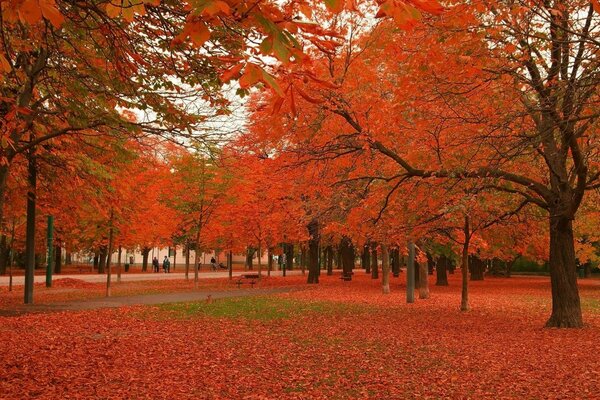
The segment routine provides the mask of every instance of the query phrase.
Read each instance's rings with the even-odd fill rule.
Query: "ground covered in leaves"
[[[550,291],[548,278],[493,278],[471,284],[471,312],[458,312],[460,300],[459,276],[452,276],[449,287],[431,287],[431,298],[408,305],[405,300],[403,277],[392,279],[392,295],[382,295],[378,283],[359,271],[352,282],[341,281],[338,276],[322,277],[322,282],[305,290],[270,296],[227,299],[195,303],[0,317],[0,399],[40,398],[155,399],[400,399],[451,398],[580,399],[600,396],[600,360],[594,346],[600,331],[600,280],[580,281],[586,328],[577,330],[543,329],[550,310]],[[271,278],[264,285],[299,283],[302,277]]]

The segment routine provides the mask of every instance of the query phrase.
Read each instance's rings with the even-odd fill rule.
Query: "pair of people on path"
[[[170,272],[170,262],[167,256],[165,256],[162,265],[163,271],[166,273]],[[152,261],[153,269],[154,272],[157,273],[159,272],[159,261],[157,257],[154,257]]]

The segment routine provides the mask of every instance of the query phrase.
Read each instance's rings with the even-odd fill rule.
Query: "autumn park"
[[[600,399],[600,173],[600,0],[0,0],[0,399]]]

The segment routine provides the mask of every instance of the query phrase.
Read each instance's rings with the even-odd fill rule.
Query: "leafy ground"
[[[458,312],[460,290],[457,274],[450,279],[451,287],[431,287],[432,297],[407,306],[402,278],[392,280],[392,295],[381,295],[378,283],[359,272],[351,283],[340,281],[339,276],[324,277],[318,287],[274,296],[215,300],[211,302],[44,314],[0,318],[0,399],[44,398],[213,399],[390,399],[465,398],[571,399],[600,397],[600,362],[594,345],[600,331],[600,280],[582,281],[582,296],[587,327],[579,330],[542,329],[549,312],[549,281],[545,278],[489,279],[471,284],[472,312]],[[278,285],[284,278],[271,278],[265,285]],[[291,277],[285,283],[299,281],[303,277]]]

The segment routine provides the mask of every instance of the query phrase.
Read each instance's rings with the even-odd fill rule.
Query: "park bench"
[[[252,289],[254,285],[259,278],[259,274],[255,273],[251,274],[243,274],[239,276],[235,283],[237,284],[238,288],[239,289],[241,285],[245,283],[249,283],[251,285]]]

